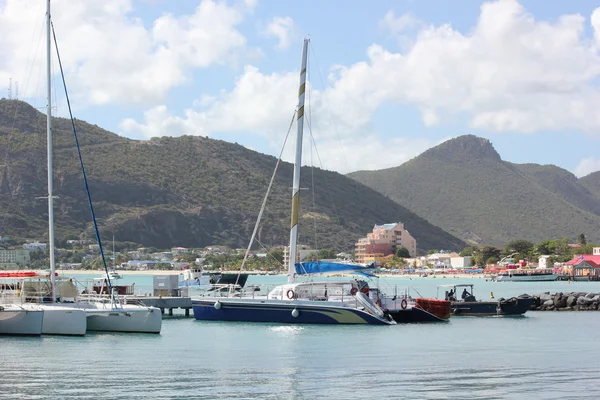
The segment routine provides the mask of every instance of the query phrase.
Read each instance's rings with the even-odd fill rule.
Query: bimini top
[[[443,285],[437,285],[438,288],[452,288],[457,287],[455,288],[462,287],[469,287],[471,288],[475,285],[471,284],[445,284]]]
[[[301,275],[314,274],[331,273],[349,271],[357,271],[366,270],[374,267],[374,264],[365,267],[365,266],[356,264],[352,264],[333,262],[304,262],[295,264],[296,274]]]

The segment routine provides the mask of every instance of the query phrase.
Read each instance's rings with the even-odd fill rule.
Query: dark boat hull
[[[389,315],[398,323],[410,323],[433,322],[445,322],[449,319],[444,319],[426,311],[416,307],[404,309],[394,310],[390,310]]]
[[[509,315],[522,315],[528,310],[530,310],[534,302],[534,298],[513,298],[497,302],[491,301],[453,302],[451,306],[452,314],[456,316],[486,316]]]
[[[291,324],[353,324],[390,325],[389,321],[385,321],[366,312],[346,307],[327,307],[319,305],[318,302],[311,303],[292,301],[256,301],[250,300],[246,301],[228,298],[216,299],[199,298],[192,301],[193,314],[196,320],[215,321],[260,322]],[[216,303],[221,303],[216,307]]]

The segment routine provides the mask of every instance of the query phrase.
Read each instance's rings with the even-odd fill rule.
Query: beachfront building
[[[416,241],[404,227],[402,223],[398,222],[379,225],[375,225],[372,232],[365,237],[358,239],[355,245],[356,262],[361,263],[366,263],[370,260],[384,257],[395,253],[397,249],[403,247],[407,249],[411,257],[415,257],[417,252]]]
[[[12,250],[0,250],[0,266],[23,266],[27,265],[30,261],[30,255],[29,250],[23,249],[14,249]]]
[[[600,247],[595,247],[593,250],[593,254],[586,254],[580,255],[565,263],[564,267],[566,272],[570,274],[575,280],[600,280]]]

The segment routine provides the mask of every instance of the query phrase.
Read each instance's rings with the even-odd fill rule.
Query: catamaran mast
[[[298,108],[297,115],[297,137],[296,142],[293,179],[292,207],[289,254],[288,277],[288,283],[293,283],[295,278],[295,269],[298,232],[300,184],[300,176],[302,156],[303,127],[304,115],[305,86],[306,80],[307,51],[309,39],[304,39],[301,65]]]
[[[47,0],[46,26],[47,42],[47,104],[47,168],[48,180],[47,184],[48,194],[48,219],[49,229],[48,242],[50,265],[52,302],[56,302],[55,277],[54,231],[53,188],[52,148],[52,132],[51,109],[51,27],[50,0]]]

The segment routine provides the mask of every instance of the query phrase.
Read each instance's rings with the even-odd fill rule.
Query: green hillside
[[[498,245],[502,245],[515,238],[523,238],[535,241],[552,238],[574,238],[582,232],[592,241],[600,241],[600,200],[572,174],[555,166],[543,166],[531,164],[519,165],[503,161],[488,140],[469,135],[447,141],[398,167],[375,171],[360,171],[347,175],[354,179],[386,195],[454,235],[470,242]]]
[[[236,144],[196,136],[166,137],[143,141],[126,139],[97,127],[78,120],[77,125],[97,215],[105,235],[115,234],[119,240],[162,248],[178,245],[189,247],[219,244],[246,246],[276,161],[274,157],[255,152]],[[435,248],[461,249],[464,243],[377,192],[338,173],[314,169],[316,210],[312,208],[312,191],[302,191],[300,241],[311,245],[315,242],[314,221],[316,216],[318,248],[351,249],[356,239],[371,230],[374,224],[401,221],[417,239],[419,249],[423,251]],[[24,102],[0,100],[0,231],[0,235],[43,239],[46,231],[47,207],[45,199],[35,199],[46,194],[46,163],[45,116]],[[55,150],[54,155],[56,210],[57,238],[91,237],[89,213],[69,121],[57,117],[54,121]],[[258,237],[264,245],[286,244],[288,237],[292,166],[284,162],[279,171]],[[308,169],[303,171],[302,187],[312,187],[311,175]]]

